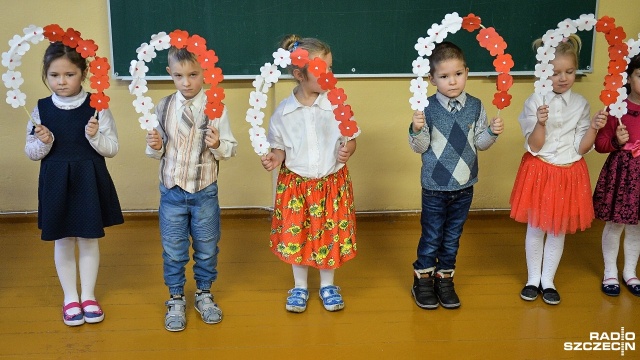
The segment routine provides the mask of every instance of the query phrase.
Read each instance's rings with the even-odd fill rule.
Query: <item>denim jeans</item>
[[[203,290],[209,290],[217,275],[218,242],[220,238],[220,214],[217,183],[213,183],[204,189],[192,194],[182,189],[178,186],[168,189],[160,183],[160,196],[159,219],[162,245],[163,249],[163,274],[165,283],[168,287],[171,295],[184,294],[184,286],[186,282],[185,267],[189,260],[189,247],[192,245],[194,262],[193,270],[197,288]],[[189,239],[190,235],[192,240],[191,244]]]
[[[434,191],[422,189],[421,235],[417,250],[417,259],[413,265],[414,269],[421,270],[433,267],[437,270],[451,270],[455,269],[456,258],[459,246],[459,241],[471,204],[473,196],[473,186],[457,191]]]

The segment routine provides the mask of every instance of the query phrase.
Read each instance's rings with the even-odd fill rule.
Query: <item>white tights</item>
[[[631,280],[628,284],[640,284],[640,280],[637,279],[636,273],[636,269],[640,252],[640,225],[627,225],[610,222],[606,222],[603,232],[602,239],[602,249],[604,261],[604,284],[618,284],[618,277],[617,260],[621,236],[623,231],[625,232],[624,241],[624,257],[623,280],[626,281]]]
[[[564,245],[565,234],[553,234],[547,233],[546,244],[544,240],[545,231],[528,225],[525,242],[525,246],[528,275],[527,285],[531,285],[536,286],[541,285],[543,289],[550,288],[555,288],[554,279],[563,251]]]
[[[308,288],[308,284],[307,280],[308,276],[308,272],[309,266],[293,265],[292,264],[295,285],[293,287],[306,289]],[[324,287],[326,286],[333,285],[334,281],[334,277],[335,269],[324,270],[326,269],[320,269],[320,287]]]
[[[100,253],[99,252],[98,239],[91,239],[71,237],[67,237],[55,241],[54,252],[54,259],[57,272],[64,294],[64,304],[75,302],[90,300],[95,300],[95,296],[94,291],[98,273]],[[76,243],[78,246],[79,254],[78,258],[81,287],[81,297],[78,296],[76,281],[77,281],[75,251]],[[71,309],[68,315],[73,315],[73,309]],[[91,308],[87,310],[95,310]]]

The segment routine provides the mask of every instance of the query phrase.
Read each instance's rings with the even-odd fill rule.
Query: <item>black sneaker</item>
[[[548,304],[551,305],[556,305],[560,303],[560,296],[556,289],[551,288],[541,289],[543,301]]]
[[[533,301],[537,299],[539,290],[537,286],[531,285],[526,285],[522,290],[520,294],[520,297],[524,300],[529,301]]]
[[[427,309],[434,309],[438,307],[438,299],[435,293],[434,288],[434,278],[431,274],[431,276],[419,278],[414,275],[414,281],[413,286],[411,292],[416,303],[420,308]],[[427,274],[423,274],[423,276],[427,276]]]
[[[450,309],[454,309],[460,307],[460,301],[456,293],[454,288],[453,277],[447,277],[447,278],[436,276],[435,279],[435,291],[439,300],[440,304],[445,308]]]

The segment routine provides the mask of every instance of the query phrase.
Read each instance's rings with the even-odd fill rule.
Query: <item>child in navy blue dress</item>
[[[106,166],[105,157],[114,157],[118,151],[117,133],[114,120],[109,110],[102,110],[94,117],[94,109],[90,107],[90,95],[82,89],[82,83],[87,73],[87,61],[75,50],[56,41],[48,47],[44,55],[42,78],[54,94],[39,101],[32,113],[32,118],[38,125],[32,126],[31,121],[27,127],[25,151],[30,160],[41,160],[38,190],[38,227],[42,230],[41,239],[55,242],[54,255],[56,268],[64,294],[63,322],[70,326],[101,322],[104,318],[104,314],[94,295],[99,263],[98,238],[105,236],[104,227],[123,223],[123,217],[115,188]],[[76,267],[75,248],[77,243],[79,251],[79,271],[82,291],[79,298],[76,283]]]

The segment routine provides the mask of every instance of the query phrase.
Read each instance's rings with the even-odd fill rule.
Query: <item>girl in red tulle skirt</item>
[[[554,278],[563,251],[565,234],[588,228],[594,217],[588,168],[582,156],[592,149],[598,129],[606,125],[606,112],[600,110],[591,120],[589,105],[585,98],[571,91],[575,78],[580,41],[576,35],[572,35],[556,46],[555,59],[551,60],[554,73],[551,77],[553,91],[543,95],[535,93],[526,100],[519,120],[525,139],[526,152],[521,161],[510,200],[512,219],[528,224],[525,243],[528,279],[520,295],[523,300],[534,301],[541,291],[544,303],[555,305],[561,301],[554,283]]]

